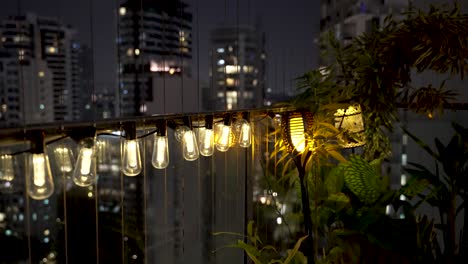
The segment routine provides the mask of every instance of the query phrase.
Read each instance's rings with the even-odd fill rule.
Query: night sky
[[[218,25],[260,25],[261,31],[265,32],[267,40],[267,85],[277,92],[282,93],[294,89],[292,79],[317,66],[317,50],[314,40],[318,35],[319,27],[319,0],[291,0],[287,1],[277,0],[186,0],[193,14],[193,77],[199,80],[201,86],[208,85],[209,41],[209,32]],[[101,0],[97,1],[87,0],[3,0],[2,6],[0,10],[0,19],[13,14],[29,12],[48,17],[58,17],[63,23],[68,24],[77,30],[79,41],[94,48],[95,73],[96,89],[115,87],[116,77],[116,63],[117,59],[115,42],[117,29],[116,22],[116,9],[121,1],[117,0]]]

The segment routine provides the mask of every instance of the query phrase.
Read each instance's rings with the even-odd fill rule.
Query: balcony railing
[[[258,214],[258,206],[267,203],[274,207],[274,191],[267,186],[255,184],[269,164],[268,153],[275,148],[273,132],[275,115],[289,109],[283,108],[268,108],[255,110],[175,115],[163,115],[101,121],[93,123],[66,123],[6,129],[0,131],[2,158],[10,155],[12,167],[11,177],[6,179],[3,159],[1,179],[0,214],[1,247],[8,253],[8,261],[23,263],[232,263],[244,263],[243,251],[222,248],[234,242],[237,237],[219,235],[215,236],[216,231],[244,234],[248,220],[263,221],[263,216]],[[247,119],[252,133],[251,146],[239,147],[232,138],[239,135],[232,132],[228,150],[224,152],[217,150],[210,156],[201,155],[194,161],[185,161],[181,143],[177,139],[181,126],[191,127],[199,137],[212,116],[213,129],[222,124],[235,127],[239,119]],[[82,158],[84,145],[79,141],[89,135],[94,139],[96,178],[88,184],[77,185],[76,166],[85,167],[86,160],[80,165],[74,161]],[[141,148],[142,171],[134,176],[126,176],[122,169],[122,159],[125,142],[133,133]],[[31,195],[31,185],[43,185],[48,180],[40,175],[43,164],[37,167],[39,161],[27,162],[34,153],[39,153],[44,142],[44,152],[50,163],[53,191],[46,198]],[[155,137],[162,135],[161,120],[166,124],[169,150],[169,165],[163,169],[155,169],[152,163]],[[39,135],[44,135],[43,142],[37,142]],[[132,132],[129,127],[137,129]],[[69,156],[63,155],[66,150]]]

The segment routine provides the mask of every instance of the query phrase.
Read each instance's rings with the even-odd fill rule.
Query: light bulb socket
[[[192,123],[190,117],[186,116],[183,117],[183,122],[185,126],[187,126],[191,131],[192,129]]]
[[[31,153],[36,154],[40,154],[45,153],[45,140],[44,142],[45,136],[44,131],[40,130],[34,130],[36,131],[31,131],[28,136],[28,137],[31,142]]]
[[[166,136],[167,134],[167,129],[166,120],[162,119],[156,121],[157,135],[160,136]]]
[[[83,139],[90,138],[94,139],[96,135],[96,128],[94,127],[85,127],[83,128],[75,129],[71,132],[69,133],[70,139],[71,137],[74,141],[79,142],[83,140]],[[94,140],[88,142],[93,145],[86,147],[92,147],[94,144]]]
[[[224,125],[226,126],[230,126],[231,124],[231,114],[225,114],[224,117]]]
[[[242,112],[241,116],[243,117],[241,118],[247,121],[250,121],[250,113],[248,112]]]
[[[125,138],[128,140],[134,140],[137,138],[136,127],[136,123],[134,122],[127,122],[123,124],[123,128],[125,132]]]
[[[209,115],[205,116],[205,128],[208,129],[213,129],[213,115]]]

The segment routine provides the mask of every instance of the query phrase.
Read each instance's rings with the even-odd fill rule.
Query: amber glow
[[[289,128],[291,140],[291,142],[296,150],[299,152],[303,152],[304,151],[306,146],[304,129],[304,125],[303,118],[301,117],[293,117],[292,119],[291,117],[289,124]]]

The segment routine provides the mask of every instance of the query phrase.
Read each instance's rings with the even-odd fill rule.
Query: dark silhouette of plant
[[[431,206],[438,209],[440,224],[434,225],[443,233],[443,240],[444,250],[442,254],[442,260],[449,262],[454,262],[465,253],[467,235],[465,231],[458,242],[456,239],[456,234],[457,230],[456,221],[457,216],[464,208],[465,216],[468,216],[466,204],[468,198],[467,194],[468,162],[468,130],[457,124],[452,124],[456,132],[447,145],[445,145],[437,138],[434,139],[436,149],[434,150],[408,131],[404,131],[435,160],[435,171],[416,163],[408,163],[412,166],[405,170],[416,179],[425,180],[429,183],[427,193],[421,193],[417,195],[422,199],[416,205],[427,203]],[[456,200],[462,198],[462,204]],[[465,217],[465,224],[467,224],[467,220]]]

